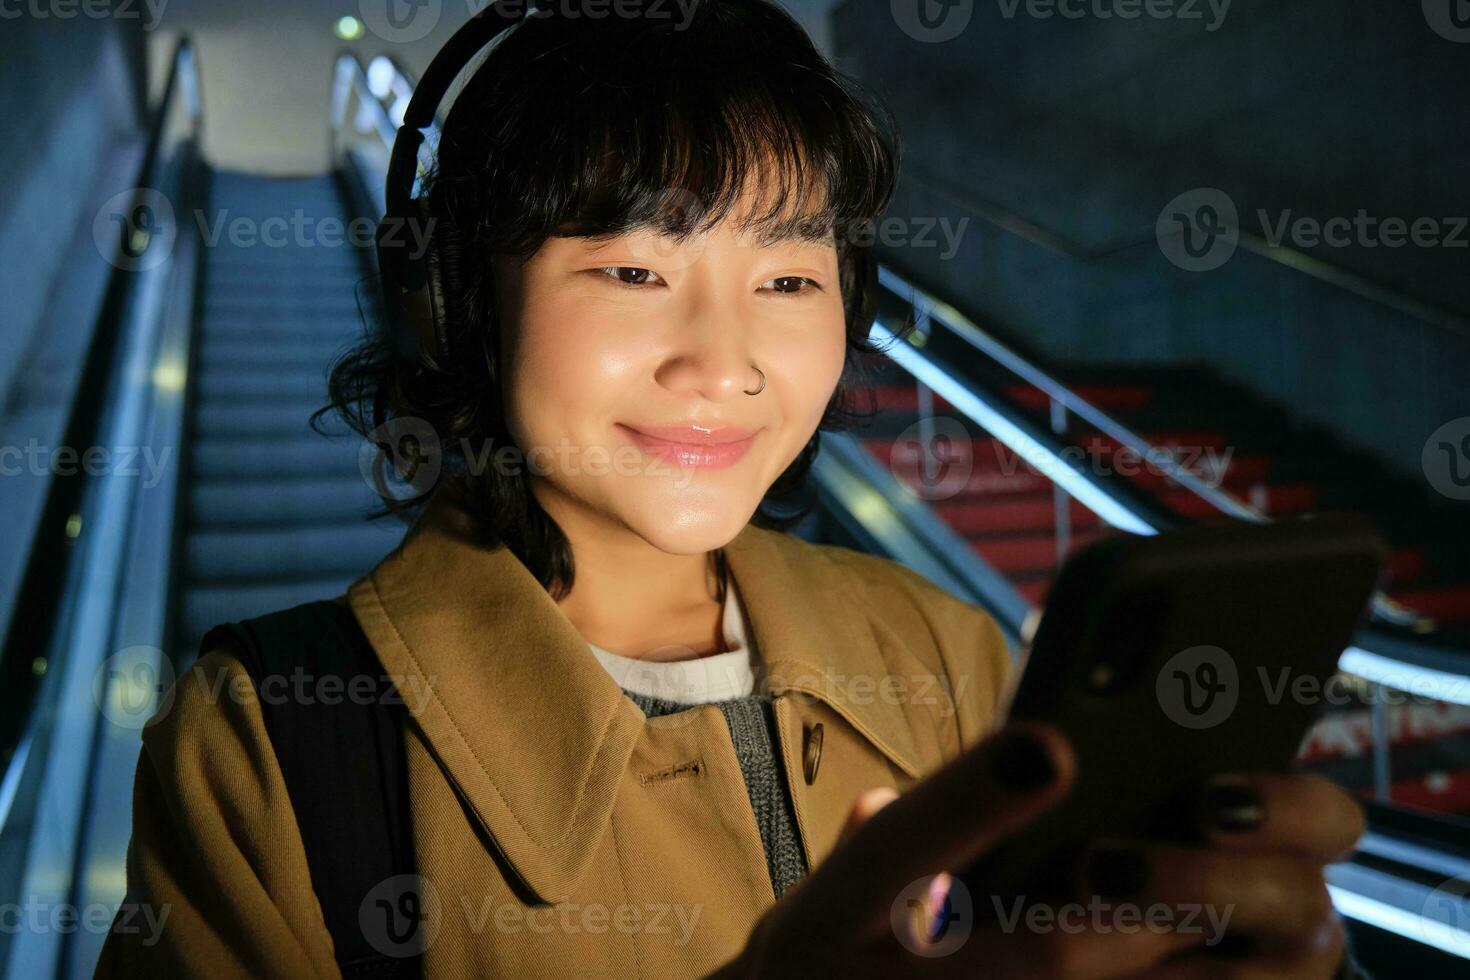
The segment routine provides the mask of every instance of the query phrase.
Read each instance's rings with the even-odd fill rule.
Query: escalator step
[[[406,527],[400,522],[387,520],[379,522],[362,522],[264,530],[195,531],[188,535],[186,571],[195,587],[230,581],[258,581],[281,577],[292,579],[322,579],[363,574],[400,542]]]
[[[310,601],[334,598],[344,593],[355,577],[339,576],[320,580],[280,581],[250,585],[223,585],[185,588],[183,597],[180,633],[185,647],[196,647],[200,638],[213,626],[288,608]]]
[[[189,490],[190,520],[199,528],[295,526],[357,520],[383,509],[381,501],[358,473],[336,480],[296,479],[271,481],[234,479],[226,481],[195,480]]]
[[[307,433],[302,436],[285,439],[202,439],[196,442],[190,456],[193,475],[199,478],[214,480],[261,480],[294,477],[306,479],[341,478],[359,472],[356,447]]]

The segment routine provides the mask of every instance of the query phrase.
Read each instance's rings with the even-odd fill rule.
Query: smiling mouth
[[[760,430],[733,428],[709,429],[689,426],[669,427],[651,427],[645,430],[618,422],[618,427],[645,452],[652,456],[681,467],[716,469],[732,466],[745,456]]]

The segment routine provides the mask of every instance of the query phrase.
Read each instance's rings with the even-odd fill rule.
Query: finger
[[[1240,943],[1270,951],[1288,951],[1336,918],[1318,863],[1314,859],[1270,853],[1228,852],[1213,848],[1100,842],[1085,850],[1074,889],[1086,901],[1104,903],[1153,915],[1179,932],[1201,937],[1206,948]]]
[[[860,934],[875,938],[889,929],[891,905],[918,880],[952,868],[962,867],[1060,801],[1075,779],[1075,757],[1063,736],[1054,728],[1034,722],[1005,729],[981,741],[874,813],[825,859],[821,871],[804,882],[815,895],[810,907],[825,909],[822,921],[810,927],[827,931],[859,930]]]
[[[838,842],[846,840],[874,814],[899,796],[898,792],[890,787],[878,787],[863,792],[853,804],[839,833]]]
[[[1331,980],[1339,975],[1346,950],[1346,934],[1339,919],[1335,919],[1298,947],[1253,955],[1227,956],[1208,950],[1190,952],[1170,960],[1158,967],[1138,973],[1132,980]]]
[[[1306,774],[1230,774],[1207,783],[1197,799],[1197,820],[1209,844],[1228,849],[1272,850],[1316,857],[1325,863],[1343,858],[1350,853],[1367,828],[1363,807],[1344,789],[1324,777]]]
[[[1044,977],[1049,980],[1131,978],[1201,944],[1199,936],[1178,932],[1141,917],[1111,919],[1107,913],[1080,903],[1064,903],[1053,906],[1031,906],[1026,913],[986,924],[954,959],[964,966],[954,976],[1011,976]]]

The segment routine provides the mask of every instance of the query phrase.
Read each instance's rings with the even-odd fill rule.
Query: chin
[[[639,512],[625,517],[627,525],[656,548],[671,554],[699,554],[723,547],[739,534],[753,515],[760,501],[731,501],[715,499],[695,499],[685,495],[676,495],[679,499],[659,500],[653,507],[639,508]]]

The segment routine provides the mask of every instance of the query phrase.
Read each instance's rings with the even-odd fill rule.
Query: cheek
[[[787,414],[801,435],[800,444],[804,445],[820,421],[843,370],[846,353],[845,323],[840,319],[802,337],[800,343],[791,342],[779,356],[783,369],[783,390],[786,394]]]
[[[611,393],[620,390],[632,362],[609,341],[610,333],[587,329],[587,317],[563,304],[553,301],[542,304],[520,319],[517,342],[507,363],[513,431],[518,441],[542,442],[576,435],[578,431],[597,424],[611,402]]]

